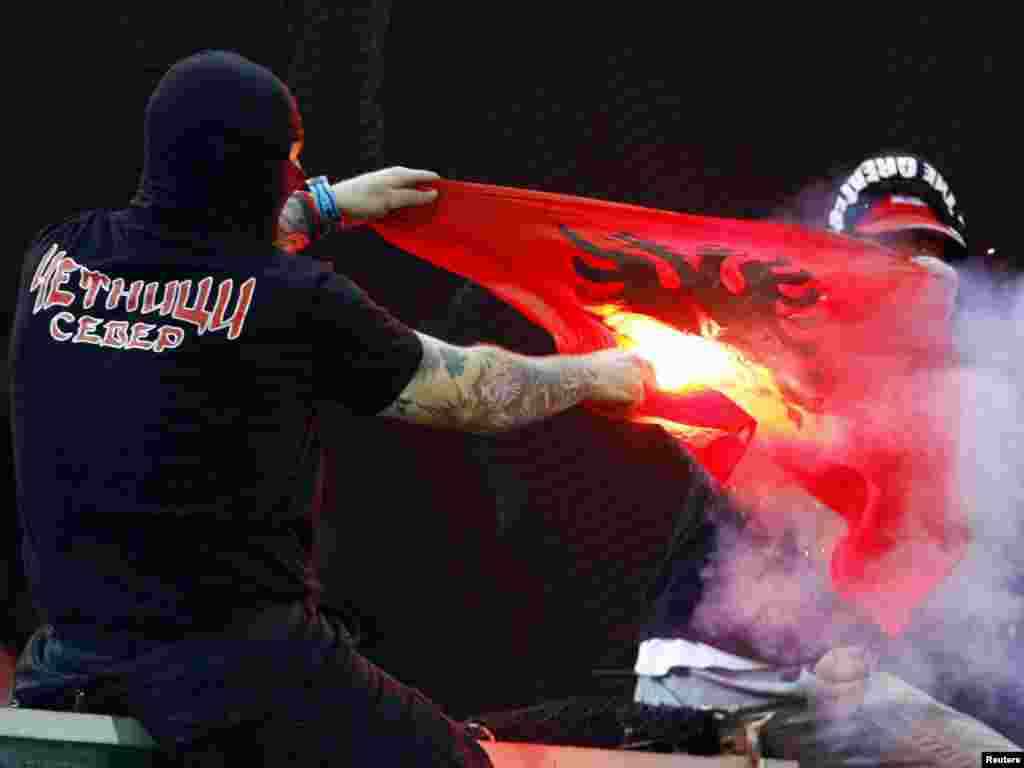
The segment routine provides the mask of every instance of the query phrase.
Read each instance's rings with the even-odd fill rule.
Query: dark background
[[[902,148],[931,157],[966,208],[973,251],[1010,255],[1007,227],[1017,213],[1015,196],[1008,193],[1007,145],[998,139],[1007,128],[996,64],[1000,19],[963,12],[863,15],[859,4],[815,6],[813,12],[750,11],[736,4],[699,10],[661,3],[481,4],[453,10],[446,4],[411,2],[211,2],[167,5],[102,3],[77,12],[38,10],[32,57],[11,62],[14,172],[19,188],[9,199],[8,229],[11,240],[0,321],[8,328],[21,252],[36,230],[81,208],[125,205],[141,171],[143,109],[159,77],[175,60],[206,47],[231,48],[270,67],[292,86],[306,120],[306,170],[336,178],[393,164],[433,169],[446,177],[569,193],[703,214],[743,217],[781,216],[823,224],[827,181],[881,148]],[[399,677],[422,688],[456,714],[527,703],[555,690],[548,681],[585,671],[594,658],[573,656],[568,639],[589,629],[554,607],[551,581],[531,566],[529,548],[509,549],[496,536],[494,507],[457,436],[374,423],[338,423],[332,433],[341,484],[327,529],[327,587],[357,601],[370,620],[366,651]],[[386,246],[370,232],[353,232],[316,247],[403,319],[428,331],[437,323],[457,280]],[[13,514],[13,492],[2,505]],[[9,477],[10,455],[0,454]]]

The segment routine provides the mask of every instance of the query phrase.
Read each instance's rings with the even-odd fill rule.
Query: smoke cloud
[[[912,624],[899,637],[881,641],[882,667],[941,700],[982,720],[1017,742],[1024,742],[1024,541],[1024,281],[995,277],[978,266],[961,269],[955,331],[957,367],[913,383],[912,397],[941,396],[945,411],[934,413],[936,433],[955,429],[954,480],[947,490],[957,497],[970,526],[971,540],[965,557],[915,614]],[[754,493],[736,494],[757,522],[748,529],[721,528],[717,549],[705,573],[705,590],[691,624],[708,638],[739,636],[760,655],[787,663],[811,663],[833,647],[882,640],[856,610],[833,594],[827,572],[811,551],[823,541],[828,547],[842,534],[846,524],[812,500],[791,494],[784,483],[764,483],[764,467],[753,470],[761,480]],[[914,501],[902,532],[914,537],[914,526],[928,519],[929,496],[935,483],[930,477],[907,478]],[[909,397],[895,398],[885,408],[908,407]],[[926,391],[930,387],[945,387],[942,393]],[[928,560],[920,548],[913,557]],[[885,421],[884,410],[872,417]]]
[[[1024,356],[1024,282],[998,279],[978,268],[962,270],[956,336],[959,358],[959,398],[958,491],[970,519],[972,540],[966,556],[954,573],[931,597],[905,641],[900,661],[906,668],[906,675],[937,690],[939,698],[969,706],[982,720],[1016,723],[1016,739],[1020,741],[1024,707],[1024,638],[1019,633],[1024,624]]]

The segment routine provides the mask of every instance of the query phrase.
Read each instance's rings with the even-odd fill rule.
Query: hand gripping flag
[[[831,572],[836,591],[859,604],[890,634],[902,630],[916,607],[963,555],[968,538],[954,490],[953,456],[956,407],[949,322],[955,289],[940,273],[876,244],[784,224],[707,218],[578,197],[442,180],[435,205],[403,209],[371,225],[385,239],[420,258],[479,283],[550,332],[560,353],[584,353],[615,346],[632,349],[654,363],[659,386],[629,418],[663,425],[723,484],[747,452],[760,452],[814,497],[842,515],[849,527],[832,555]]]

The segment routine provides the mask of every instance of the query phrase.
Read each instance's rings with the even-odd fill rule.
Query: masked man
[[[322,488],[317,403],[330,402],[356,417],[376,416],[484,434],[518,428],[590,399],[625,408],[641,400],[653,372],[635,356],[619,353],[529,358],[489,347],[457,348],[404,326],[349,280],[294,252],[316,237],[403,206],[429,204],[438,193],[417,188],[437,178],[433,173],[393,168],[330,185],[322,176],[303,191],[301,120],[290,92],[270,71],[231,52],[205,51],[173,65],[158,85],[146,109],[144,175],[128,209],[80,213],[39,233],[25,259],[11,344],[14,449],[25,566],[34,600],[49,623],[28,642],[17,671],[15,698],[25,707],[82,709],[137,717],[167,751],[186,753],[212,743],[248,742],[260,755],[276,743],[287,764],[488,765],[488,757],[474,739],[418,692],[396,682],[354,651],[345,624],[321,603],[313,541]],[[372,512],[353,500],[339,515]]]

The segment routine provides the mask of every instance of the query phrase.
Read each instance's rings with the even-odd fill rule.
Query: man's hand
[[[834,649],[819,660],[813,671],[819,683],[815,692],[815,703],[827,717],[842,718],[853,714],[863,704],[869,680],[873,672],[876,661],[870,652],[864,648],[856,646],[849,646]]]
[[[625,412],[643,402],[647,390],[656,388],[656,376],[652,364],[633,353],[618,349],[610,349],[591,354],[587,358],[595,374],[589,399],[599,405],[599,410]]]
[[[332,188],[338,206],[343,212],[356,219],[371,219],[381,217],[399,208],[428,204],[437,199],[438,190],[420,190],[415,187],[440,179],[439,175],[430,171],[394,167],[364,174],[335,183]]]

